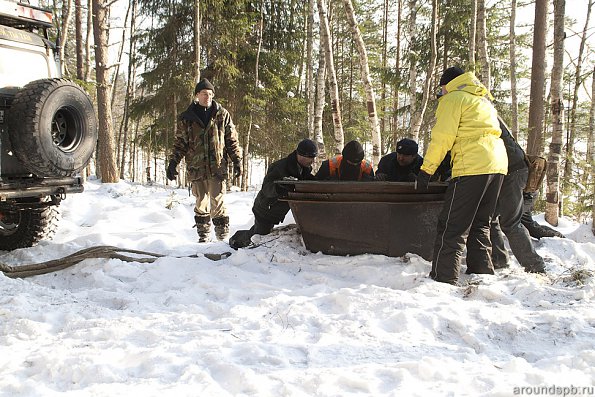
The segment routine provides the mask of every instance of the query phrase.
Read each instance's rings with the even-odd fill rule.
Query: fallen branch
[[[35,264],[13,266],[0,263],[0,271],[10,278],[22,278],[49,273],[67,268],[76,264],[86,259],[94,258],[117,259],[128,262],[151,263],[165,255],[144,251],[127,249],[111,246],[96,246],[81,250],[75,253],[62,258]],[[217,260],[227,258],[231,253],[226,252],[221,254],[204,254],[208,259]],[[149,257],[134,257],[122,254],[123,253],[134,254],[147,256]],[[197,258],[199,255],[190,255],[176,258]]]

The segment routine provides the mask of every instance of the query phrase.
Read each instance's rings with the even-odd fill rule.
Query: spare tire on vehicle
[[[98,135],[96,118],[92,102],[87,93],[74,82],[64,79],[43,79],[30,82],[19,91],[13,100],[8,121],[10,138],[14,154],[28,171],[40,177],[51,177],[70,176],[82,170],[87,164],[94,152]]]

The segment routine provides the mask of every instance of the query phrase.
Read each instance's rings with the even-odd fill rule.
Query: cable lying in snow
[[[144,251],[127,249],[111,246],[96,246],[81,250],[65,257],[36,264],[21,265],[15,266],[0,263],[0,271],[9,278],[22,278],[49,273],[67,268],[76,264],[86,259],[95,258],[118,259],[128,262],[151,263],[165,255]],[[209,259],[214,260],[224,259],[230,256],[230,251],[219,254],[204,253],[203,256]],[[149,257],[134,257],[125,255],[121,253],[135,254]],[[182,257],[198,258],[198,255],[190,255]]]

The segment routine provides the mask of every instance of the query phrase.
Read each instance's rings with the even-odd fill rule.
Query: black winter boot
[[[221,217],[213,218],[213,222],[215,229],[216,236],[218,240],[223,240],[227,239],[229,232],[229,217],[227,216],[223,216]]]
[[[211,220],[209,215],[205,215],[203,216],[196,216],[194,217],[196,224],[195,224],[199,238],[199,243],[205,242],[209,241],[210,233],[210,220]]]

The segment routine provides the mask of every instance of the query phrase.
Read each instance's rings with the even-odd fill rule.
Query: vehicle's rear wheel
[[[51,239],[56,231],[58,216],[58,212],[56,206],[48,206],[50,207],[10,211],[0,213],[0,250],[10,250],[29,247],[36,245],[39,241],[44,240]]]
[[[70,176],[84,168],[94,153],[98,134],[96,118],[92,103],[86,92],[74,82],[64,79],[44,79],[31,82],[21,89],[15,96],[8,116],[9,134],[14,154],[31,173],[41,177],[51,177]]]

